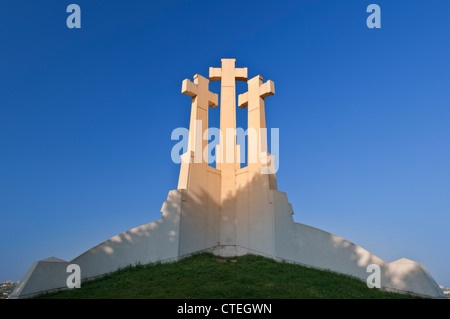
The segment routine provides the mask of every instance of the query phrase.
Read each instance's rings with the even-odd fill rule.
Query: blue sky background
[[[450,287],[450,80],[449,1],[352,0],[254,1],[50,1],[3,1],[0,11],[0,281],[19,280],[35,260],[53,256],[68,260],[116,234],[160,218],[160,209],[169,191],[177,187],[179,166],[171,162],[171,131],[177,127],[188,127],[191,99],[180,93],[182,80],[198,73],[208,77],[209,66],[220,67],[220,58],[237,58],[237,67],[248,67],[249,78],[259,74],[275,82],[276,95],[266,99],[267,126],[280,128],[280,169],[278,173],[278,188],[287,193],[295,212],[295,220],[330,232],[356,243],[388,262],[404,257],[423,263],[439,284]],[[369,30],[366,25],[366,7],[372,3],[380,4],[382,11],[382,30]],[[80,4],[82,12],[82,29],[66,28],[66,7],[72,3]],[[218,123],[218,108],[210,112],[212,123]],[[245,111],[238,110],[238,123],[245,123]],[[210,87],[213,92],[219,92],[219,83],[213,82]],[[239,84],[238,93],[245,92],[245,85]]]

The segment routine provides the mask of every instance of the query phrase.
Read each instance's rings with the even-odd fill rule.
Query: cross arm
[[[261,97],[264,98],[275,94],[275,90],[274,83],[272,80],[268,80],[268,81],[261,85],[260,86],[259,88],[260,92],[259,92]]]
[[[222,70],[223,69],[219,68],[210,67],[209,70],[209,80],[212,81],[217,81],[221,80],[222,74]]]
[[[246,93],[239,94],[238,97],[238,106],[242,109],[243,109],[248,106],[248,92],[244,92]]]
[[[208,92],[209,97],[208,98],[208,105],[212,108],[214,108],[218,106],[218,96],[217,94],[212,92]]]
[[[182,85],[182,91],[181,89],[182,94],[188,95],[189,96],[193,98],[200,94],[198,93],[204,91],[199,88],[200,83],[199,85],[198,78],[199,80],[199,75],[194,75],[195,82],[193,82],[188,79],[183,80]],[[218,95],[215,93],[211,92],[207,89],[208,106],[214,108],[218,106]],[[207,78],[206,81],[202,81],[202,83],[206,83]]]
[[[273,80],[269,80],[262,84],[259,84],[258,88],[259,92],[258,90],[259,97],[263,98],[263,99],[267,97],[275,94],[275,89]],[[245,92],[245,93],[239,95],[238,98],[238,106],[243,109],[248,106],[249,96],[249,92]],[[262,83],[262,77],[259,77],[259,78]]]
[[[248,68],[244,67],[246,68],[234,68],[234,80],[239,81],[247,81],[248,69]],[[212,81],[217,81],[222,80],[222,76],[223,72],[222,68],[218,68],[210,67],[209,70],[209,80]]]
[[[236,81],[247,81],[248,71],[247,67],[243,68],[235,68],[235,77]]]
[[[198,91],[198,87],[197,84],[194,83],[188,79],[184,79],[182,83],[182,88],[181,93],[187,95],[191,97],[195,97],[196,96]]]

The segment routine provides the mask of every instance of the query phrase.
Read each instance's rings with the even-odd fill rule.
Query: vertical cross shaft
[[[208,129],[208,107],[215,108],[218,104],[218,95],[209,91],[209,80],[198,74],[194,74],[194,82],[192,82],[188,79],[185,79],[182,84],[182,93],[191,97],[192,97],[191,115],[190,120],[189,133],[188,152],[194,152],[195,156],[195,162],[198,163],[203,162],[203,152],[207,145],[207,141],[203,139],[204,132]]]
[[[191,163],[195,163],[195,166],[202,165],[206,171],[207,162],[203,157],[203,151],[207,146],[207,141],[203,139],[204,134],[208,128],[208,107],[216,107],[218,104],[218,95],[209,91],[209,80],[201,75],[197,74],[194,77],[194,82],[192,82],[188,79],[185,79],[182,84],[181,92],[186,95],[192,97],[191,112],[189,130],[188,148],[186,153],[182,154],[182,161],[178,185],[178,189],[189,189],[189,177],[191,169],[194,169]]]
[[[248,107],[248,130],[254,129],[256,134],[253,136],[249,136],[248,143],[248,151],[249,167],[254,166],[253,163],[259,164],[257,166],[261,166],[261,157],[266,156],[268,152],[266,127],[265,112],[264,99],[269,96],[275,94],[274,82],[270,80],[264,83],[262,76],[258,75],[249,80],[248,81],[248,92],[238,95],[238,107],[243,108]]]
[[[234,135],[236,128],[236,88],[235,81],[247,81],[247,68],[235,68],[236,59],[221,59],[222,67],[220,68],[215,68],[211,67],[209,73],[210,81],[221,80],[220,113],[220,128],[221,134],[219,159],[218,168],[222,170],[235,170],[237,161],[236,142],[236,136]],[[233,135],[227,133],[227,128],[230,133],[232,131]]]
[[[211,67],[209,71],[209,77],[211,81],[220,80],[221,84],[220,111],[220,128],[221,134],[219,152],[216,151],[216,166],[221,172],[221,205],[220,228],[220,245],[236,245],[236,216],[235,207],[236,185],[236,171],[239,167],[236,144],[236,138],[235,134],[236,128],[236,88],[235,81],[247,81],[247,68],[235,68],[236,59],[221,59],[222,68],[216,68]]]

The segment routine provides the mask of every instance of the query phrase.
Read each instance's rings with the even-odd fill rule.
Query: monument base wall
[[[11,299],[32,297],[42,293],[66,289],[66,280],[69,275],[66,271],[68,264],[76,264],[80,266],[82,280],[92,279],[130,265],[174,261],[197,252],[210,251],[217,255],[227,257],[254,254],[325,270],[348,275],[365,281],[370,274],[366,271],[369,264],[379,264],[381,271],[381,287],[385,290],[435,298],[446,298],[442,291],[422,264],[404,258],[391,263],[387,263],[364,249],[342,238],[318,229],[294,222],[292,217],[293,211],[285,193],[271,189],[271,201],[266,204],[273,208],[273,231],[270,236],[271,244],[264,246],[247,247],[240,245],[211,245],[206,234],[201,231],[205,226],[203,221],[181,221],[192,216],[186,210],[192,210],[193,206],[186,205],[186,190],[174,190],[169,192],[168,197],[162,208],[162,218],[157,221],[137,227],[116,236],[96,246],[70,261],[53,258],[38,261],[33,264],[10,296]],[[186,248],[190,237],[184,238],[179,226],[186,222],[193,232],[197,229],[204,239],[202,247],[198,238],[195,239],[195,249],[179,251],[183,241]]]
[[[404,259],[388,263],[355,244],[335,235],[313,227],[294,222],[292,217],[293,211],[285,193],[272,189],[275,216],[274,220],[275,258],[320,269],[327,270],[357,278],[365,282],[371,273],[367,272],[367,267],[372,264],[379,265],[381,272],[381,288],[385,290],[436,298],[445,298],[443,292],[423,265],[410,260]]]

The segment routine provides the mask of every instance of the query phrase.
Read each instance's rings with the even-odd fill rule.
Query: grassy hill
[[[171,263],[131,266],[91,281],[82,282],[81,288],[43,295],[38,298],[90,298],[155,298],[174,299],[197,298],[260,298],[264,299],[271,298],[277,299],[312,298],[411,298],[411,296],[401,295],[368,288],[365,282],[343,275],[287,263],[281,263],[264,257],[251,255],[229,258],[221,258],[209,253],[202,253]]]

